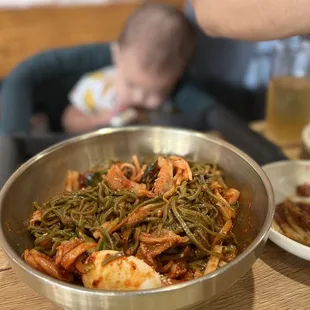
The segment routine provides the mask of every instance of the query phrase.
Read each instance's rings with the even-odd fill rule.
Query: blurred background
[[[144,1],[132,0],[0,0],[0,113],[1,111],[1,82],[10,74],[15,67],[33,55],[56,48],[64,48],[96,43],[109,42],[116,40],[128,16]],[[230,110],[234,112],[243,120],[247,122],[263,119],[265,113],[266,89],[270,76],[272,52],[277,41],[253,43],[232,40],[209,38],[197,28],[198,34],[198,46],[195,60],[190,69],[191,77],[194,83]],[[185,13],[188,18],[195,23],[195,17],[189,0],[156,0],[152,2],[166,3],[176,6]]]
[[[196,26],[198,39],[195,57],[184,77],[185,83],[181,81],[171,97],[172,106],[179,108],[177,116],[174,109],[163,110],[142,119],[148,124],[185,127],[206,131],[211,129],[261,162],[267,162],[279,159],[279,151],[266,142],[265,138],[279,146],[288,148],[284,151],[292,158],[299,157],[301,146],[304,150],[305,141],[301,144],[303,128],[310,122],[310,37],[294,37],[279,41],[257,42],[258,43],[208,37],[198,27],[190,0],[154,0],[150,1],[136,0],[0,0],[0,135],[11,136],[22,135],[31,138],[43,134],[43,139],[65,133],[60,119],[68,103],[68,93],[84,74],[111,64],[110,44],[117,39],[128,17],[144,2],[164,3],[177,7]],[[310,126],[308,128],[310,138]]]

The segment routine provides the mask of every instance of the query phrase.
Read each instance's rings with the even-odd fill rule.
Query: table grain
[[[225,295],[201,309],[206,310],[218,310],[222,309],[233,310],[275,310],[298,309],[310,309],[310,299],[309,289],[310,283],[310,266],[309,262],[298,258],[281,249],[272,243],[268,242],[264,252],[260,259],[259,258],[248,273],[231,288]],[[8,261],[3,251],[0,249],[0,309],[7,310],[23,310],[27,309],[36,310],[59,310],[61,309],[51,303],[45,298],[40,296],[21,281],[9,266]]]

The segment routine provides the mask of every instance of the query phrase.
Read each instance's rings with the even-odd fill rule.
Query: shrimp
[[[45,274],[57,279],[67,282],[72,282],[73,280],[73,276],[64,269],[61,267],[56,265],[56,264],[51,258],[44,254],[34,249],[30,250],[26,249],[23,254],[26,263],[39,271],[45,273]]]
[[[188,270],[187,269],[186,262],[182,260],[180,260],[178,261],[173,263],[169,271],[166,275],[167,277],[171,279],[175,279],[186,274]]]
[[[160,169],[157,179],[155,180],[154,189],[154,193],[157,194],[163,194],[170,190],[172,188],[174,184],[173,177],[173,166],[171,161],[167,158],[163,157],[159,157],[157,163]]]
[[[72,270],[73,266],[78,257],[85,253],[88,250],[97,246],[97,243],[87,242],[83,241],[79,239],[73,239],[69,241],[63,241],[57,248],[56,256],[55,261],[56,265],[60,265],[61,266],[66,270]]]
[[[69,192],[75,191],[79,189],[80,187],[80,183],[79,181],[80,177],[80,173],[77,171],[71,170],[69,171],[68,171],[65,183],[65,190]]]
[[[176,182],[176,185],[179,185],[184,181],[192,180],[192,172],[189,165],[187,161],[185,161],[182,157],[176,156],[170,156],[170,160],[172,160],[173,167],[176,168],[177,172],[174,178]]]
[[[111,189],[116,190],[121,190],[126,189],[131,191],[137,194],[137,196],[142,197],[144,196],[149,197],[153,197],[154,195],[147,190],[145,184],[140,184],[136,182],[130,180],[125,176],[123,171],[121,169],[122,164],[115,164],[111,166],[111,167],[108,171],[105,177],[105,180],[108,184]]]
[[[155,180],[154,193],[157,194],[164,194],[168,192],[171,194],[174,192],[174,188],[180,185],[184,181],[192,180],[192,172],[190,168],[188,163],[182,158],[177,156],[170,156],[169,158],[161,157],[158,158],[158,165],[160,169],[157,179]],[[175,176],[174,174],[174,170],[176,170]]]
[[[35,225],[36,223],[40,223],[42,220],[42,212],[39,210],[37,210],[33,212],[32,217],[30,220],[30,225]]]
[[[237,190],[233,188],[229,188],[226,192],[224,196],[225,200],[231,205],[235,204],[238,200],[240,195],[240,191]]]
[[[122,171],[125,168],[129,169],[131,173],[130,180],[134,180],[134,178],[135,178],[137,174],[136,168],[133,164],[127,163],[125,163],[121,165],[120,168]]]

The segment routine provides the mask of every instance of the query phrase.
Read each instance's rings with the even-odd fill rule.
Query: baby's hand
[[[110,125],[112,119],[126,109],[126,107],[119,104],[117,104],[112,110],[108,109],[102,110],[97,114],[97,116],[101,125]]]
[[[113,117],[110,123],[111,126],[115,127],[124,126],[136,121],[139,115],[136,109],[132,108],[129,108],[121,112],[117,115]]]

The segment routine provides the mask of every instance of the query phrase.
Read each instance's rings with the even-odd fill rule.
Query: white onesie
[[[76,84],[69,94],[69,99],[70,103],[83,113],[89,115],[95,115],[99,113],[109,112],[115,108],[117,103],[116,98],[115,84],[116,74],[116,70],[112,65],[84,75]],[[110,122],[110,126],[121,126],[129,124],[138,118],[138,112],[132,108],[128,108],[112,118]]]
[[[84,75],[77,83],[74,87],[69,94],[69,99],[70,103],[83,113],[90,115],[96,114],[100,112],[109,111],[113,110],[116,105],[115,80],[116,76],[114,67],[109,66],[90,73]]]

